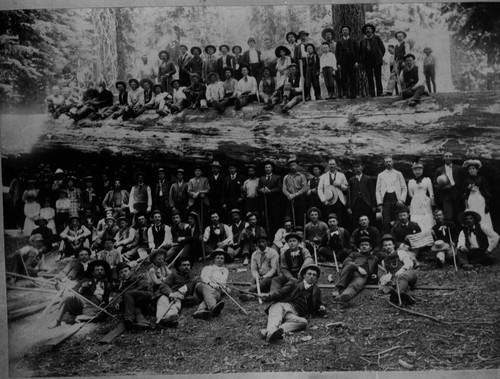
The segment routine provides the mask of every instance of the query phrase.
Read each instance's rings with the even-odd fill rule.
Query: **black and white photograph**
[[[45,2],[0,5],[0,135],[2,200],[0,206],[0,277],[3,348],[2,372],[13,378],[178,375],[220,375],[228,378],[247,373],[314,376],[340,374],[355,377],[498,377],[500,365],[500,246],[500,100],[500,2],[315,3],[311,1],[269,4],[201,2],[159,6],[158,2],[96,4],[90,0],[79,3]]]

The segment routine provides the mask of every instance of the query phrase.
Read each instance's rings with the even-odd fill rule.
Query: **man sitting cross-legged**
[[[249,287],[248,292],[257,292],[257,285],[260,285],[260,292],[269,292],[271,287],[272,279],[278,275],[279,267],[279,254],[273,249],[267,246],[267,234],[262,234],[258,236],[257,244],[257,248],[253,253],[251,257],[251,272],[253,279],[253,284]],[[239,297],[240,301],[247,301],[252,300],[255,298],[250,295],[241,293]]]
[[[225,261],[231,259],[230,255],[222,249],[218,248],[212,252],[211,257],[213,260],[213,265],[205,266],[202,271],[200,276],[200,280],[197,284],[195,290],[197,295],[202,301],[197,310],[193,315],[194,318],[205,319],[211,317],[218,317],[221,313],[225,303],[221,299],[223,290],[221,288],[225,287],[228,279],[229,271],[224,265]]]
[[[335,285],[335,289],[332,294],[338,301],[345,302],[349,301],[360,292],[366,285],[368,278],[376,278],[378,259],[375,255],[372,254],[372,243],[370,237],[365,236],[360,238],[359,246],[359,250],[351,252],[343,262],[343,268],[339,278]]]
[[[284,332],[293,332],[302,330],[306,328],[308,323],[304,316],[309,315],[317,315],[322,316],[326,313],[326,309],[321,302],[321,292],[319,288],[316,284],[321,273],[319,266],[312,264],[303,267],[300,273],[301,280],[292,279],[287,282],[285,286],[277,291],[271,291],[271,293],[262,295],[262,299],[267,302],[274,301],[265,311],[268,315],[267,328],[260,331],[261,337],[269,342],[272,342],[283,338]]]

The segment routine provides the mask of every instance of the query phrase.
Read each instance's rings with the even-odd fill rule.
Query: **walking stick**
[[[200,233],[202,237],[201,244],[203,257],[203,261],[206,262],[206,256],[203,238],[204,229],[203,228],[203,203],[201,203],[201,216],[198,216],[198,222],[200,229]]]
[[[339,271],[338,262],[337,260],[336,253],[334,249],[332,249],[332,251],[333,255],[336,268],[337,274]]]
[[[399,277],[397,275],[396,277],[396,284],[398,297],[399,305],[400,306],[402,305],[401,294],[400,296],[399,280],[398,281]]]
[[[158,325],[168,312],[171,308],[176,301],[177,303],[177,300],[174,301],[170,300],[170,303],[163,315],[156,321],[157,326]],[[165,294],[164,296],[166,296]]]
[[[302,89],[301,87],[302,95],[302,101],[304,105],[305,103],[305,82],[303,68],[303,61],[301,58],[299,61],[300,72],[300,76],[302,81]]]
[[[167,267],[168,268],[170,268],[180,256],[181,254],[182,252],[183,254],[183,249],[181,249],[181,250]]]
[[[230,285],[226,285],[226,287],[240,292],[246,294],[256,297],[261,297],[262,295],[263,294],[259,295],[256,293],[244,290]]]
[[[314,256],[315,260],[315,264],[318,265],[317,249],[316,245],[315,244],[311,242],[311,244],[313,247]]]
[[[451,237],[451,232],[450,230],[449,235],[450,244],[452,251],[453,258],[455,270],[457,273],[458,271],[456,260],[456,254],[455,250]],[[448,229],[449,231],[449,228]]]
[[[294,199],[291,200],[292,214],[294,229],[296,226],[295,211],[294,206]]]
[[[229,294],[224,288],[223,286],[220,286],[220,288],[226,295],[230,299],[247,315],[248,315],[248,312],[232,297]]]
[[[270,228],[268,216],[267,199],[267,194],[264,194],[264,211],[266,223],[267,228],[267,232],[269,235],[270,229]]]
[[[261,294],[259,278],[259,276],[257,276],[256,281],[257,289],[257,293],[259,297],[258,300],[259,304],[262,304],[262,299],[260,298]]]

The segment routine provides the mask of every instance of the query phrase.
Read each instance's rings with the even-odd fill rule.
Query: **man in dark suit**
[[[354,163],[354,169],[355,175],[349,179],[348,183],[349,185],[348,190],[349,192],[348,207],[347,211],[351,216],[354,225],[358,220],[361,215],[367,215],[372,222],[373,220],[373,216],[376,211],[376,203],[374,182],[371,177],[363,174],[363,164],[360,160]]]
[[[221,44],[223,45],[219,46],[219,51],[220,51],[222,55],[217,59],[216,64],[216,69],[218,73],[220,78],[224,78],[225,76],[224,69],[227,67],[232,68],[230,69],[235,70],[235,64],[236,66],[235,58],[231,55],[228,54],[229,50],[229,46],[225,44]]]
[[[193,56],[189,55],[188,50],[189,50],[187,46],[183,44],[179,46],[180,55],[178,59],[179,74],[179,78],[180,86],[184,87],[188,87],[191,84],[189,72],[185,67],[188,62],[192,57]]]
[[[345,97],[356,98],[357,94],[356,79],[355,70],[358,65],[358,61],[359,51],[358,44],[354,39],[350,37],[351,27],[343,25],[341,29],[342,38],[338,40],[336,45],[335,54],[337,61],[338,72],[340,73],[342,92],[339,97]]]
[[[283,214],[282,209],[283,202],[282,191],[282,181],[280,176],[273,173],[274,167],[274,163],[270,161],[265,161],[264,166],[265,176],[260,177],[258,189],[259,193],[263,195],[263,199],[264,203],[263,206],[265,219],[268,223],[267,227],[269,235],[274,235],[277,230],[280,226]]]
[[[409,209],[405,206],[400,206],[397,211],[398,215],[398,220],[393,226],[390,233],[394,238],[396,242],[397,248],[402,244],[410,245],[407,239],[407,235],[420,233],[421,229],[418,223],[409,220]]]
[[[372,97],[383,95],[383,90],[381,78],[381,70],[383,63],[383,57],[385,53],[385,47],[380,37],[374,34],[376,30],[375,26],[371,24],[365,24],[361,30],[365,37],[360,42],[360,54],[359,61],[363,66],[367,76],[369,87],[369,95]]]
[[[226,213],[235,208],[240,209],[244,206],[243,205],[242,186],[245,180],[243,176],[237,173],[237,168],[236,164],[232,163],[228,166],[229,175],[224,179],[223,192],[223,197],[222,206]]]
[[[254,38],[248,38],[248,43],[249,49],[244,52],[242,58],[242,63],[245,63],[250,69],[250,75],[254,77],[259,84],[260,78],[260,74],[263,64],[261,57],[261,52],[255,48],[256,43]]]
[[[283,338],[284,332],[293,332],[302,330],[306,328],[308,323],[304,316],[309,315],[315,315],[322,316],[326,314],[326,309],[321,302],[321,292],[319,288],[316,284],[321,273],[320,268],[313,263],[304,267],[300,273],[301,280],[290,279],[281,289],[262,296],[262,299],[267,302],[273,301],[275,302],[266,309],[268,316],[267,328],[260,331],[261,337],[269,342],[273,342]]]
[[[158,178],[154,188],[153,200],[153,204],[154,208],[161,211],[165,217],[169,218],[169,213],[168,215],[169,207],[169,198],[170,184],[165,178],[165,170],[162,168],[158,168]]]
[[[457,222],[457,218],[463,209],[464,200],[462,196],[461,190],[463,176],[461,167],[453,164],[453,153],[449,152],[445,152],[443,155],[444,165],[437,168],[434,177],[434,183],[441,202],[445,218],[450,221]]]
[[[208,179],[210,187],[210,191],[208,196],[211,208],[216,210],[221,213],[222,209],[222,194],[224,182],[224,176],[220,173],[222,166],[218,161],[214,160],[211,165],[212,173]],[[223,217],[223,221],[227,221],[224,216]]]

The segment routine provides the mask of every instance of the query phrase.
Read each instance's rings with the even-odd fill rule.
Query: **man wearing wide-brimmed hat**
[[[431,229],[434,240],[442,240],[448,243],[452,244],[456,244],[458,236],[458,231],[456,225],[453,221],[446,220],[442,209],[435,208],[433,212],[435,224]]]
[[[157,179],[156,183],[154,187],[153,198],[153,208],[161,211],[164,216],[168,217],[169,211],[169,197],[170,183],[166,179],[166,173],[164,167],[157,168]]]
[[[250,37],[247,42],[248,43],[249,49],[244,52],[242,56],[242,63],[246,64],[249,70],[248,74],[255,78],[257,84],[260,80],[260,73],[263,66],[263,62],[261,56],[261,52],[255,48],[256,42],[254,38]],[[243,72],[240,73],[244,76]],[[241,72],[241,66],[240,69]]]
[[[203,233],[203,242],[205,245],[205,251],[209,254],[216,249],[220,248],[227,251],[230,244],[233,243],[233,236],[231,228],[227,225],[220,222],[219,213],[215,210],[210,210],[210,225],[206,227]]]
[[[394,47],[394,53],[395,69],[398,76],[403,68],[404,64],[404,57],[411,52],[410,44],[406,40],[407,34],[403,31],[397,31],[394,36],[398,42]]]
[[[11,266],[9,271],[13,273],[36,277],[40,269],[40,256],[45,248],[44,240],[41,234],[34,234],[29,237],[28,244],[19,249],[13,254]],[[8,283],[13,285],[17,279],[16,277],[10,277]]]
[[[318,189],[319,181],[321,176],[324,172],[324,167],[319,164],[313,164],[308,167],[309,172],[312,176],[308,181],[309,190],[307,194],[308,200],[308,207],[316,207],[320,209],[324,206],[318,195]]]
[[[381,70],[383,63],[383,57],[385,53],[385,47],[380,37],[374,33],[377,31],[373,24],[366,24],[362,27],[362,31],[364,38],[360,41],[359,60],[360,64],[362,64],[367,76],[369,88],[369,96],[374,97],[383,95],[383,90],[381,78]]]
[[[203,73],[202,77],[204,81],[204,82],[208,83],[209,81],[209,76],[212,72],[217,73],[217,62],[215,57],[216,47],[213,45],[207,45],[204,50],[206,55],[205,54],[205,58],[203,61]]]
[[[457,218],[463,209],[463,196],[461,191],[463,178],[462,168],[458,165],[453,164],[453,154],[450,150],[443,153],[443,158],[444,164],[436,169],[433,182],[442,204],[442,208],[446,219],[450,221],[457,222]]]
[[[272,291],[261,298],[267,302],[274,301],[266,310],[268,316],[267,327],[259,332],[261,337],[269,342],[274,342],[283,338],[283,334],[302,330],[307,327],[308,322],[305,316],[324,316],[326,313],[326,308],[322,305],[321,296],[321,291],[317,285],[321,272],[319,267],[311,263],[303,267],[300,272],[300,277],[299,281],[291,280],[279,291]]]
[[[186,244],[186,239],[190,237],[191,231],[189,225],[181,221],[181,216],[179,211],[173,208],[172,213],[172,224],[171,228],[172,240],[172,245],[167,252],[166,258],[167,260],[174,259],[178,256],[184,248]],[[181,255],[187,255],[182,253]]]
[[[225,76],[224,69],[228,67],[234,70],[235,68],[235,61],[234,56],[233,56],[227,53],[230,51],[230,47],[226,44],[223,44],[219,46],[219,51],[221,52],[221,56],[217,59],[216,63],[216,67],[217,73],[218,73],[220,78],[224,78]]]
[[[123,112],[123,117],[122,115],[123,120],[127,120],[135,117],[136,112],[144,105],[144,91],[140,84],[138,80],[134,78],[128,80],[130,88],[127,95],[127,104]]]
[[[44,218],[39,216],[35,216],[33,220],[34,223],[37,227],[33,229],[31,235],[37,234],[42,236],[45,248],[43,250],[49,252],[52,248],[52,243],[54,239],[54,234],[51,228],[48,227],[48,220]]]
[[[500,237],[494,230],[487,225],[481,222],[481,217],[478,213],[471,210],[467,210],[458,216],[463,228],[459,235],[457,245],[457,264],[465,270],[471,270],[474,265],[492,265],[497,261],[497,257],[493,254],[493,250],[497,247]]]
[[[304,221],[303,220],[307,204],[307,199],[308,185],[306,177],[302,173],[298,172],[298,162],[296,157],[293,156],[288,159],[287,164],[289,172],[283,179],[283,192],[288,201],[286,215],[294,218],[294,226],[301,225],[303,226]]]
[[[179,78],[180,86],[186,87],[190,85],[190,77],[189,79],[190,72],[186,69],[186,65],[192,57],[188,52],[189,50],[187,46],[183,44],[179,45],[179,50],[180,54],[179,55],[177,64],[179,68]]]
[[[208,196],[210,189],[208,178],[204,177],[202,171],[201,164],[196,164],[194,171],[194,177],[189,180],[187,192],[189,197],[188,204],[188,209],[195,211],[202,215],[204,220],[201,221],[204,222],[206,218],[209,205],[210,205],[209,197]]]
[[[295,49],[296,45],[297,45],[298,35],[292,31],[286,33],[285,38],[286,42],[285,46],[289,49],[292,60]]]
[[[242,48],[242,47],[238,45],[234,45],[231,50],[234,55],[235,66],[234,67],[234,77],[237,81],[242,78],[242,76],[240,70],[240,66],[246,62],[243,61]]]
[[[396,250],[394,236],[387,234],[382,237],[382,250],[381,254],[385,256],[379,266],[378,275],[379,281],[382,291],[390,294],[390,301],[395,304],[399,304],[399,297],[404,305],[412,305],[415,301],[407,292],[409,288],[412,289],[416,286],[417,280],[417,272],[414,270],[415,262],[412,256],[407,250],[403,249]]]
[[[292,232],[293,228],[293,222],[292,217],[288,216],[284,216],[282,227],[278,229],[274,235],[273,243],[271,247],[279,253],[281,253],[288,249],[288,246],[285,239],[286,235]]]
[[[346,98],[348,97],[352,99],[357,98],[357,90],[355,70],[358,66],[359,56],[359,45],[351,36],[351,29],[348,25],[341,26],[341,38],[337,41],[335,50],[341,82],[342,88],[342,92],[341,97]]]
[[[145,182],[145,172],[141,171],[134,172],[133,178],[137,183],[131,188],[129,200],[129,210],[131,214],[142,213],[147,213],[151,212],[152,206],[152,198],[151,189]]]
[[[213,160],[210,165],[212,173],[213,174],[208,177],[208,181],[210,190],[208,194],[209,202],[211,208],[216,210],[220,212],[222,211],[222,206],[223,188],[225,176],[221,173],[222,167],[221,163],[217,160]]]
[[[98,196],[93,186],[94,180],[93,175],[88,175],[83,178],[83,182],[85,183],[85,187],[86,188],[82,189],[80,206],[82,211],[89,208],[92,212],[92,214],[96,214],[99,210],[99,201]]]
[[[401,94],[403,99],[409,99],[408,104],[410,106],[414,106],[420,102],[421,96],[425,95],[429,95],[425,88],[425,80],[424,76],[419,68],[415,63],[415,56],[411,53],[404,56],[405,65],[401,72],[400,77],[400,81],[402,88],[402,92]]]
[[[176,180],[171,184],[169,194],[169,205],[170,209],[176,208],[183,216],[187,208],[189,199],[188,194],[188,185],[184,178],[184,169],[179,167],[176,171]]]
[[[174,64],[170,59],[170,55],[167,51],[163,50],[158,53],[160,60],[158,71],[158,83],[162,84],[163,88],[170,92],[171,88],[170,82],[173,76],[177,71]]]
[[[190,75],[194,73],[198,74],[201,79],[203,72],[203,60],[200,56],[202,52],[201,48],[197,46],[193,46],[190,50],[192,57],[186,64],[185,67],[185,71],[190,73]],[[191,81],[191,76],[190,79]]]
[[[69,224],[63,231],[60,235],[62,241],[59,250],[61,254],[61,257],[76,256],[77,252],[82,248],[85,241],[91,234],[90,230],[88,230],[85,226],[81,225],[80,218],[75,215],[69,218]]]
[[[201,82],[201,76],[197,73],[192,73],[190,77],[191,79],[191,85],[183,90],[183,91],[186,96],[186,104],[189,104],[191,109],[198,107],[205,109],[207,107],[206,98],[206,85]]]

